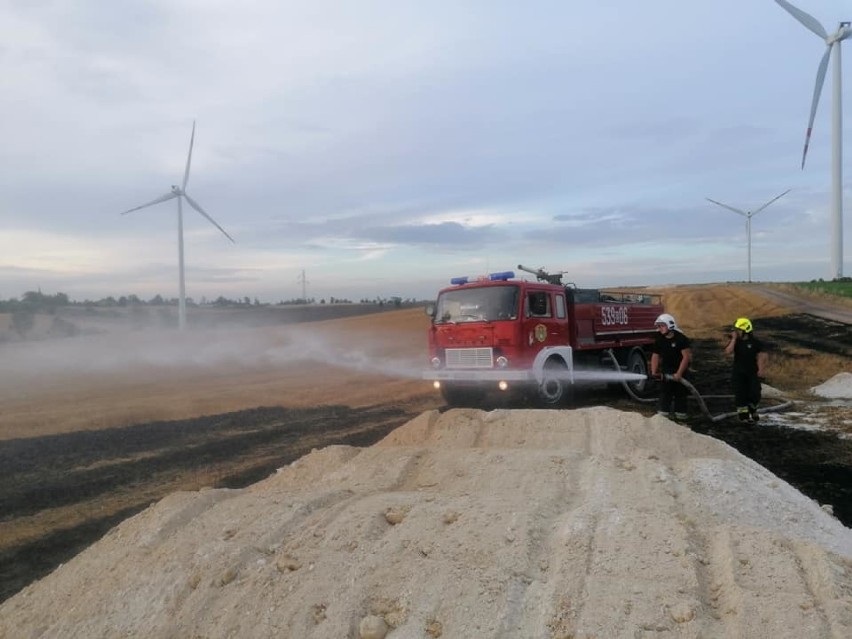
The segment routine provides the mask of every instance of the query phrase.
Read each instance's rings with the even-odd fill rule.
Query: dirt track
[[[754,290],[762,295],[787,306],[799,313],[805,313],[828,320],[852,325],[852,308],[841,308],[836,305],[830,305],[814,300],[792,294],[785,290],[781,290],[777,287],[759,286]]]
[[[367,447],[426,408],[442,406],[438,397],[429,395],[403,400],[387,400],[356,406],[331,405],[293,408],[261,408],[171,422],[156,422],[96,430],[0,441],[0,463],[7,472],[0,490],[0,536],[4,540],[0,550],[0,596],[3,600],[81,550],[123,519],[176,490],[193,490],[204,486],[239,487],[253,483],[310,451],[336,442]],[[697,418],[690,427],[731,444],[820,503],[832,504],[839,519],[852,527],[852,441],[829,433],[807,432],[767,426],[744,426],[727,422],[713,423]],[[800,352],[802,348],[852,356],[852,331],[843,325],[801,314],[760,319],[761,334],[778,350]],[[728,362],[721,356],[718,339],[697,339],[695,343],[697,375],[696,386],[705,395],[728,394]],[[654,408],[629,402],[619,391],[600,388],[589,390],[578,398],[579,406],[607,405],[651,414]],[[714,413],[728,411],[728,400],[720,399],[709,406]]]

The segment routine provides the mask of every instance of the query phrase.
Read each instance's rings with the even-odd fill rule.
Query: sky
[[[709,197],[743,210],[754,210],[787,189],[792,191],[752,218],[752,280],[797,281],[831,277],[831,71],[827,77],[804,170],[801,157],[816,73],[825,44],[771,0],[717,0],[713,2],[598,0],[594,2],[474,0],[387,1],[187,0],[0,0],[0,299],[17,298],[27,291],[62,292],[77,301],[124,295],[177,297],[178,289],[177,201],[173,200],[124,215],[120,212],[153,200],[183,180],[193,122],[196,129],[187,193],[235,240],[234,244],[202,216],[184,205],[186,295],[196,301],[224,296],[273,302],[301,297],[357,299],[396,296],[430,299],[454,277],[529,267],[561,272],[580,287],[746,281],[748,265],[745,218],[705,200]],[[798,0],[797,5],[833,32],[841,20],[852,20],[852,2]],[[852,274],[849,215],[844,216],[844,275]],[[851,127],[852,94],[843,105]]]

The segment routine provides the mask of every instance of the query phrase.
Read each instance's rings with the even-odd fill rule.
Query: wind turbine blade
[[[804,167],[816,113],[822,89],[831,52],[831,46],[828,46],[819,65],[816,80],[807,130],[802,159],[802,170]]]
[[[195,130],[195,121],[193,121],[193,124],[191,137],[188,156],[185,171],[184,177],[182,185],[182,190],[186,189],[190,171],[190,167],[193,147]]]
[[[177,194],[173,192],[168,193],[142,205],[138,206],[122,212],[121,215],[124,215],[134,211],[154,205],[159,203],[164,202],[177,197]]]
[[[186,197],[187,202],[198,212],[202,215],[215,226],[230,240],[235,244],[235,240],[209,215],[202,209],[200,205],[196,202],[188,195],[184,193],[184,197]]]
[[[714,200],[710,198],[704,198],[711,202],[718,205],[731,211],[742,215],[748,217],[748,213],[730,206]]]
[[[805,27],[826,41],[828,34],[819,22],[809,14],[794,6],[785,0],[774,0]]]
[[[782,193],[769,201],[751,213],[754,215],[758,213],[766,208],[774,202],[782,197],[791,191],[793,189],[788,189]]]

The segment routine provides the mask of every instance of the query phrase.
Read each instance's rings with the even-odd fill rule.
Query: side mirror
[[[430,304],[425,307],[425,314],[430,317],[434,317],[435,316],[436,308],[435,304]]]

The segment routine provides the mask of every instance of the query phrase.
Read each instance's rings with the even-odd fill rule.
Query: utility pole
[[[302,269],[301,274],[298,280],[301,284],[302,288],[302,299],[305,304],[309,303],[308,302],[306,287],[307,282],[304,269]]]

